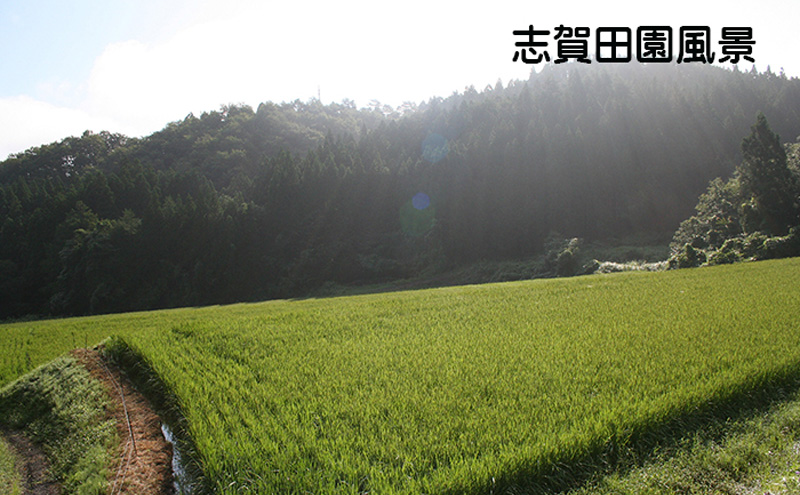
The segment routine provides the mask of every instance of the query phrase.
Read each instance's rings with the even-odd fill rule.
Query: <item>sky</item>
[[[326,104],[350,99],[363,108],[373,99],[396,107],[406,101],[418,103],[437,96],[446,97],[473,85],[478,91],[501,80],[523,79],[542,66],[512,61],[519,40],[512,32],[532,26],[550,31],[548,51],[555,53],[554,27],[590,27],[593,44],[595,28],[670,25],[677,32],[680,26],[710,26],[714,52],[723,27],[752,27],[755,67],[800,78],[800,55],[795,25],[800,16],[800,0],[776,0],[712,2],[688,1],[638,2],[590,0],[546,3],[528,0],[467,2],[406,0],[401,2],[349,1],[139,0],[1,0],[0,5],[0,157],[91,130],[117,132],[132,136],[146,136],[185,116],[215,110],[226,104],[249,104],[255,109],[261,102],[307,101],[319,97]],[[750,70],[753,64],[743,60],[739,70]]]

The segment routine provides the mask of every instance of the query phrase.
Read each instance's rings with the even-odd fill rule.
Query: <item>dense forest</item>
[[[668,262],[671,269],[730,263],[746,260],[754,260],[800,256],[800,142],[785,144],[771,129],[764,114],[759,113],[756,123],[751,127],[751,133],[742,140],[741,149],[743,158],[732,175],[725,180],[719,177],[711,181],[706,192],[700,196],[694,215],[682,222],[673,237],[672,254]]]
[[[440,272],[484,260],[511,260],[542,253],[553,232],[594,241],[642,233],[669,237],[692,212],[697,200],[715,177],[731,177],[743,159],[740,144],[760,112],[774,131],[790,143],[800,134],[800,80],[771,73],[744,72],[700,65],[550,64],[524,81],[512,81],[394,108],[375,102],[362,110],[350,101],[325,105],[318,101],[232,105],[174,122],[144,139],[106,132],[86,133],[9,156],[0,166],[0,319],[32,315],[73,315],[302,296],[326,283],[365,284]]]

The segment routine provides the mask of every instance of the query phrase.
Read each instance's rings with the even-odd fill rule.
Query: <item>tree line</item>
[[[378,104],[360,110],[351,102],[324,105],[318,101],[229,106],[172,123],[150,136],[135,139],[105,131],[69,138],[12,155],[0,167],[0,319],[32,314],[74,315],[300,296],[329,281],[341,284],[375,283],[445,270],[482,260],[514,259],[542,252],[551,232],[592,240],[642,233],[668,235],[693,212],[692,207],[712,178],[730,176],[742,160],[738,143],[760,111],[769,116],[769,124],[783,136],[800,135],[800,81],[780,75],[689,65],[563,65],[549,65],[529,79],[464,91],[397,109]]]
[[[779,135],[773,132],[764,114],[759,114],[750,134],[744,138],[741,144],[743,160],[726,182],[719,177],[710,182],[707,191],[700,196],[695,214],[681,223],[673,238],[672,248],[674,253],[670,260],[670,266],[679,268],[732,263],[740,261],[800,256],[800,141],[783,145]]]

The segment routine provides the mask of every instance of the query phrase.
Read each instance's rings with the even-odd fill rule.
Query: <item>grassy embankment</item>
[[[107,492],[109,472],[118,441],[113,420],[107,417],[108,398],[102,386],[72,357],[62,356],[34,370],[0,390],[0,428],[19,431],[42,448],[50,463],[48,475],[51,481],[59,481],[66,493],[103,494]],[[20,480],[14,469],[10,453],[0,451],[0,489],[8,476],[8,486],[12,486]]]
[[[9,445],[0,436],[0,493],[11,495],[20,495],[20,475],[16,469],[16,458],[12,452]]]
[[[683,437],[673,444],[656,452],[638,464],[629,466],[625,469],[604,473],[570,495],[624,495],[657,494],[670,495],[675,493],[704,495],[711,493],[734,495],[753,495],[757,494],[786,495],[800,493],[800,394],[796,388],[792,390],[777,391],[770,397],[774,402],[768,406],[744,411],[735,419],[720,416],[704,424],[703,428]]]
[[[32,335],[49,335],[49,341],[120,335],[119,347],[131,347],[162,379],[184,416],[207,487],[221,493],[243,490],[287,492],[480,493],[509,489],[521,492],[568,488],[608,467],[621,466],[666,442],[675,441],[714,418],[725,417],[764,399],[781,386],[792,388],[800,370],[800,288],[800,259],[653,274],[624,274],[441,289],[334,299],[273,302],[9,325],[0,328],[18,347],[35,346]],[[21,363],[3,355],[0,370],[8,381]]]

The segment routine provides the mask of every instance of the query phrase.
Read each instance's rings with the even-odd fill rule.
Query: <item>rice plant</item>
[[[529,492],[563,483],[554,476],[573,476],[588,464],[604,462],[641,439],[720,405],[734,407],[737,399],[757,389],[798,375],[800,368],[800,259],[655,273],[626,273],[297,301],[280,301],[69,320],[87,335],[115,335],[150,367],[175,397],[196,450],[195,457],[204,474],[204,487],[216,493],[468,493]]]

